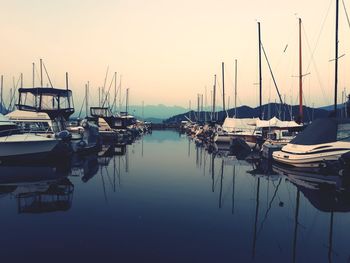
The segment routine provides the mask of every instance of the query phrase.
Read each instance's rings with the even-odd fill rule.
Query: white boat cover
[[[227,117],[224,122],[222,126],[223,130],[227,131],[228,132],[234,132],[238,130],[245,131],[253,131],[256,129],[256,125],[258,118],[231,118]]]
[[[50,118],[48,114],[43,112],[25,111],[20,110],[16,110],[12,112],[11,112],[6,115],[10,120],[19,120],[23,121],[26,120],[35,121],[50,120]]]
[[[257,119],[257,120],[256,124],[257,128],[288,128],[301,127],[302,125],[297,123],[294,121],[282,121],[277,118],[278,117],[274,117],[269,120],[263,120]]]

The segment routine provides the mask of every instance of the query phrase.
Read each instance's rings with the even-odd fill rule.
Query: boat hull
[[[60,140],[55,138],[46,138],[42,136],[30,134],[19,134],[6,137],[0,137],[0,162],[9,161],[18,161],[25,160],[29,161],[32,159],[37,159],[49,157],[51,153],[54,153],[56,148],[60,142]]]
[[[350,142],[333,142],[335,143],[322,144],[309,146],[297,145],[289,144],[283,147],[281,151],[277,151],[273,153],[273,158],[276,162],[287,165],[295,167],[300,167],[311,168],[320,167],[323,163],[327,162],[338,161],[341,155],[345,153],[350,151]]]

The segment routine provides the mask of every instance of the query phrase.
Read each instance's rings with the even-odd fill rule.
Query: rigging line
[[[44,63],[43,61],[43,66],[48,79],[51,86],[52,89],[53,87],[53,85],[49,76],[48,72]]]
[[[264,47],[262,43],[261,44],[261,45],[264,55],[265,58],[269,68],[273,82],[275,86],[277,93],[279,97],[280,103],[286,107],[285,103],[283,103],[283,101],[281,97],[281,95],[278,88],[274,75],[269,61]],[[290,115],[290,110],[288,106],[287,109]]]
[[[330,9],[332,5],[333,0],[330,0],[330,3],[326,12],[326,14],[324,18],[318,35],[317,38],[315,46],[311,54],[310,60],[313,59],[314,55],[315,52],[319,43],[320,38],[325,25],[327,19],[330,12]],[[302,23],[302,27],[304,31],[305,36],[308,42],[306,31],[304,27],[304,23]],[[309,62],[309,64],[306,71],[308,71],[311,63],[312,62]],[[309,48],[310,50],[311,51],[311,48]]]
[[[107,94],[106,92],[105,98],[103,102],[102,107],[104,107],[104,105],[106,102],[110,93],[110,90],[112,86],[113,80],[115,79],[115,75],[114,75],[111,81],[111,83],[109,87]]]
[[[15,85],[14,76],[13,79],[13,86],[14,84],[13,88],[14,88],[13,94],[10,94],[10,102],[8,111],[9,109],[10,111],[10,107],[13,108],[14,108],[15,105],[12,105],[12,103],[15,104],[16,91],[15,93],[16,89],[17,90],[20,80],[20,75],[18,79],[17,80],[16,84]]]
[[[79,113],[78,118],[80,118],[82,111],[84,105],[86,100],[86,95],[85,95],[80,109]]]
[[[282,179],[281,177],[275,189],[275,191],[269,203],[268,209],[266,211],[264,218],[261,223],[258,233],[258,236],[261,231],[262,231],[263,227],[264,224],[267,219],[268,214],[272,207],[272,204],[277,195],[278,190],[282,181]]]
[[[109,69],[109,64],[107,67],[105,78],[104,80],[103,91],[105,90],[106,83],[108,75]]]
[[[349,27],[350,29],[350,21],[346,7],[344,0],[342,0],[342,2],[346,16]]]
[[[268,65],[271,75],[273,81],[278,95],[279,97],[279,101],[280,99],[281,104],[283,104],[283,100],[282,99],[279,91],[277,85],[275,78],[273,74],[272,69],[270,65],[269,61],[267,57],[267,55],[264,48],[263,44],[261,42],[262,51],[263,49],[264,56]]]
[[[320,73],[319,73],[317,65],[314,59],[314,54],[315,50],[314,50],[311,55],[309,64],[306,71],[309,71],[309,69],[311,65],[311,62],[314,66],[314,67],[316,74],[319,85],[321,88],[322,93],[323,97],[325,103],[327,103],[327,101],[324,87],[321,80]],[[303,27],[303,23],[302,26],[304,30],[305,37],[308,49],[311,51],[311,48],[310,43],[306,34],[305,28]]]

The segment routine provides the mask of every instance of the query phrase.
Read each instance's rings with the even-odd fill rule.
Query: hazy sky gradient
[[[81,0],[52,0],[48,1],[36,0],[4,0],[1,5],[0,18],[1,46],[0,53],[0,74],[5,75],[5,87],[8,92],[12,84],[12,76],[18,77],[23,71],[25,85],[32,86],[31,62],[39,63],[39,58],[43,58],[54,85],[64,87],[66,70],[70,75],[70,85],[74,92],[77,107],[84,95],[84,85],[88,80],[94,89],[90,97],[97,98],[97,87],[103,85],[106,69],[109,64],[110,73],[116,71],[123,76],[123,88],[130,88],[131,104],[158,104],[179,105],[187,107],[190,98],[194,106],[197,93],[204,93],[206,85],[208,102],[213,83],[213,75],[217,74],[221,85],[221,61],[226,62],[226,92],[230,98],[231,107],[233,102],[234,58],[238,59],[238,103],[256,106],[258,102],[258,76],[257,21],[261,22],[263,43],[269,56],[281,93],[286,95],[287,101],[297,103],[298,80],[290,76],[298,74],[298,25],[297,16],[302,17],[306,34],[303,31],[304,67],[304,74],[310,61],[311,51],[315,49],[314,57],[315,61],[308,70],[311,74],[304,79],[304,94],[307,105],[324,105],[333,103],[334,63],[328,61],[334,57],[335,0],[252,0],[248,1],[228,0],[119,0],[113,1]],[[340,54],[347,54],[339,62],[339,88],[349,87],[350,46],[350,32],[341,0],[340,1]],[[264,103],[270,98],[273,102],[277,96],[265,61],[263,71]],[[308,47],[304,36],[307,36],[311,50]],[[350,6],[347,1],[347,7],[350,12]],[[288,43],[287,51],[283,52]]]

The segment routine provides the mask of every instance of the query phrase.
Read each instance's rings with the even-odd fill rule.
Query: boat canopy
[[[323,118],[319,119],[315,119],[306,129],[295,137],[290,143],[300,145],[312,145],[328,143],[334,142],[340,140],[350,140],[350,119]]]
[[[223,130],[227,131],[228,132],[233,132],[238,130],[247,131],[253,131],[256,129],[256,125],[258,118],[231,118],[227,117],[224,122],[222,126]]]
[[[277,128],[281,129],[286,128],[293,128],[302,127],[302,125],[297,123],[294,121],[282,121],[277,118],[278,117],[274,117],[269,120],[262,120],[258,119],[256,123],[257,128]]]
[[[39,87],[34,88],[19,88],[19,97],[17,107],[20,110],[26,111],[43,112],[47,113],[51,119],[61,116],[66,119],[74,113],[74,105],[72,97],[72,91],[68,89],[47,88]]]
[[[113,115],[111,111],[108,107],[91,107],[90,109],[90,113],[92,117],[113,117]]]

